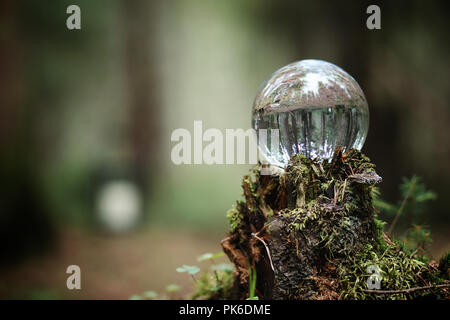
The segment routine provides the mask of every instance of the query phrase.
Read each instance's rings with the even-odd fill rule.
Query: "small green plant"
[[[212,266],[212,270],[228,272],[233,272],[234,270],[234,266],[228,263],[220,263],[222,264],[217,264]]]
[[[182,287],[176,284],[170,284],[166,286],[166,291],[170,293],[176,292],[181,290]]]
[[[257,276],[255,268],[250,267],[249,270],[249,298],[248,296],[247,300],[259,300],[258,296],[255,295],[256,287]]]
[[[195,291],[191,298],[194,299],[224,299],[228,296],[228,292],[233,280],[234,267],[230,264],[221,263],[217,264],[215,260],[225,255],[222,251],[214,254],[210,253],[206,253],[198,257],[197,261],[201,262],[206,261],[210,261],[212,265],[210,266],[211,271],[204,272],[196,283]]]
[[[412,251],[416,254],[420,256],[424,256],[428,247],[432,242],[430,230],[426,226],[418,225],[413,225],[407,232],[405,237],[402,240],[407,250]]]
[[[193,281],[195,286],[194,294],[190,297],[193,299],[225,299],[228,295],[228,291],[232,284],[233,280],[233,274],[235,270],[233,265],[224,263],[216,263],[216,260],[224,256],[224,252],[219,252],[217,253],[207,253],[200,255],[196,260],[200,262],[209,261],[211,262],[210,270],[202,273],[199,277],[195,277],[201,270],[198,266],[184,265],[176,269],[177,272],[189,274]],[[174,299],[174,293],[181,291],[182,287],[176,284],[170,284],[166,286],[166,294],[159,295],[154,291],[147,291],[141,294],[137,294],[130,297],[130,300],[159,299]]]
[[[219,252],[215,254],[209,253],[207,253],[203,254],[197,258],[197,262],[198,260],[200,262],[209,260],[213,262],[214,264],[214,260],[219,258],[225,255],[224,254],[223,252]]]
[[[143,293],[143,297],[149,299],[156,299],[158,298],[158,294],[154,291],[148,290],[150,291],[146,291]]]
[[[133,295],[128,299],[131,300],[154,300],[158,298],[158,294],[154,291],[146,291],[139,295]]]
[[[204,272],[195,284],[195,288],[194,293],[191,297],[193,299],[226,299],[229,295],[229,290],[233,282],[233,278],[234,268],[230,265],[231,268],[229,268],[222,270],[217,270],[213,273],[209,272]]]
[[[401,216],[406,220],[409,225],[419,223],[422,215],[426,212],[428,202],[437,198],[437,195],[432,191],[427,189],[426,185],[422,181],[420,177],[414,175],[410,178],[403,178],[403,180],[399,187],[402,198],[403,199],[396,204],[392,204],[385,201],[380,198],[380,193],[377,187],[373,189],[374,203],[377,210],[389,216],[394,216],[393,220],[387,232],[391,236]]]
[[[425,254],[428,247],[432,241],[429,229],[425,226],[418,224],[422,216],[427,210],[426,204],[430,201],[436,199],[436,194],[432,191],[428,190],[420,177],[414,175],[409,179],[405,177],[399,187],[403,199],[396,204],[388,203],[380,198],[380,191],[375,187],[373,191],[374,200],[374,204],[377,210],[388,215],[394,216],[393,220],[388,229],[387,235],[392,237],[392,234],[400,218],[405,219],[407,224],[412,225],[402,236],[396,239],[404,249],[426,260]]]
[[[175,270],[180,273],[184,273],[185,272],[189,274],[194,281],[195,283],[196,281],[196,279],[194,275],[197,274],[200,270],[200,268],[196,266],[183,265],[182,267],[179,267]]]

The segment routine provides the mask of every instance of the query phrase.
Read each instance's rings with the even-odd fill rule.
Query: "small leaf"
[[[214,254],[210,253],[206,253],[202,255],[197,258],[197,261],[201,262],[202,261],[216,259],[221,257],[224,256],[224,252],[219,252]]]
[[[176,269],[176,271],[181,273],[186,272],[190,274],[191,275],[193,275],[199,272],[200,270],[201,269],[196,266],[183,265],[183,266]]]
[[[228,272],[234,272],[234,266],[230,264],[222,263],[223,264],[218,264],[213,266],[212,269],[214,270]]]
[[[220,252],[219,252],[213,255],[212,259],[216,259],[221,257],[225,255],[226,254],[222,251]]]
[[[430,191],[427,191],[421,194],[416,197],[416,201],[421,202],[425,202],[429,200],[434,200],[438,197],[437,196],[434,192]]]
[[[145,291],[143,294],[144,297],[150,299],[155,299],[159,296],[158,295],[155,291]]]
[[[223,287],[223,285],[218,285],[213,287],[209,290],[214,291],[218,291],[222,289]]]
[[[169,292],[175,292],[180,291],[182,287],[176,284],[169,284],[168,286],[167,284],[166,291]]]
[[[212,259],[213,255],[212,253],[206,253],[202,255],[197,258],[197,262],[198,260],[199,262]]]

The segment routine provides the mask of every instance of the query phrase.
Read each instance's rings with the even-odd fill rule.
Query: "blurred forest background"
[[[370,129],[363,151],[376,163],[378,172],[383,178],[380,197],[394,203],[402,199],[399,185],[404,176],[418,175],[438,197],[428,205],[420,222],[430,227],[434,241],[429,252],[436,258],[449,249],[450,135],[450,71],[448,1],[396,1],[376,2],[381,8],[381,30],[368,30],[366,8],[373,2],[357,1],[150,1],[100,0],[21,1],[3,0],[0,4],[0,144],[0,298],[64,298],[125,299],[144,290],[162,291],[170,283],[182,284],[186,293],[190,289],[189,279],[174,269],[183,264],[197,264],[196,257],[202,253],[220,251],[220,242],[228,228],[224,214],[241,195],[240,182],[250,165],[174,165],[170,159],[172,131],[177,128],[193,129],[193,120],[202,120],[204,128],[250,128],[252,102],[259,86],[272,72],[291,62],[309,58],[322,59],[337,64],[353,76],[364,90],[370,107]],[[82,291],[66,289],[66,267],[72,264],[80,265],[82,273]],[[81,30],[68,30],[66,9],[72,3],[81,7]]]

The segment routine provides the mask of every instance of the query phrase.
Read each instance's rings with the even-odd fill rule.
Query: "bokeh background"
[[[240,180],[250,165],[174,165],[170,160],[172,130],[179,128],[193,129],[193,120],[202,120],[204,128],[250,128],[251,106],[258,87],[272,72],[291,62],[308,58],[323,59],[339,65],[356,79],[366,94],[370,109],[370,129],[363,151],[374,161],[383,180],[381,187],[382,199],[393,202],[399,201],[401,177],[418,174],[438,198],[430,203],[422,222],[430,227],[434,241],[428,252],[436,258],[450,249],[448,194],[450,190],[450,73],[448,1],[400,1],[376,2],[381,8],[382,30],[366,29],[366,8],[372,2],[358,1],[164,1],[86,0],[24,1],[2,0],[0,6],[0,192],[0,298],[54,299],[126,299],[145,290],[163,292],[168,284],[176,283],[183,286],[180,297],[193,287],[188,277],[174,270],[183,264],[203,265],[195,260],[202,253],[220,251],[220,241],[228,230],[225,213],[241,195]],[[80,265],[82,272],[82,290],[66,289],[66,267],[72,264]],[[66,28],[66,7],[75,3],[81,7],[81,30],[71,31]],[[123,212],[137,219],[137,226],[129,229]]]

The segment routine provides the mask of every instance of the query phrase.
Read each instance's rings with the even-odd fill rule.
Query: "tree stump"
[[[256,295],[261,299],[299,299],[388,298],[368,291],[366,285],[367,275],[365,270],[372,260],[379,264],[385,263],[384,259],[373,259],[373,254],[391,256],[395,259],[414,259],[398,253],[402,251],[383,233],[384,222],[377,220],[373,202],[374,185],[382,181],[376,173],[374,164],[358,150],[351,149],[346,155],[337,147],[331,162],[312,160],[301,155],[294,156],[285,171],[262,176],[261,170],[267,172],[271,170],[270,166],[259,165],[243,178],[242,186],[244,198],[226,213],[231,229],[221,244],[224,251],[236,268],[231,296],[225,298],[245,299],[249,295],[249,270],[256,270]],[[408,286],[424,284],[421,279],[427,279],[428,265],[412,261]],[[398,284],[383,283],[383,288],[398,288]],[[406,294],[401,293],[396,297],[405,298]],[[388,266],[380,265],[380,271]]]

